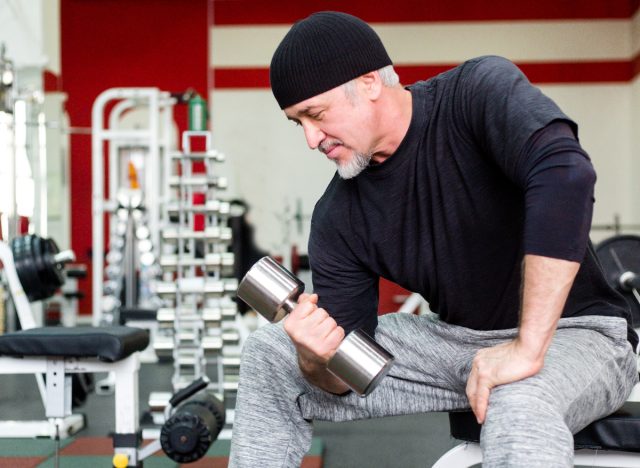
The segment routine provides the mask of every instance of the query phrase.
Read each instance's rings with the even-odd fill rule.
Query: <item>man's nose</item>
[[[326,136],[324,132],[317,126],[310,122],[303,123],[303,127],[305,136],[308,146],[313,150],[317,148]]]

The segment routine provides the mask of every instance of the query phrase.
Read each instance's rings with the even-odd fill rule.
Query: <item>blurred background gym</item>
[[[618,281],[624,272],[640,272],[640,187],[634,174],[640,173],[640,54],[639,2],[623,0],[508,2],[405,0],[392,4],[361,1],[169,0],[1,0],[0,5],[0,262],[0,334],[47,326],[71,330],[125,325],[146,330],[142,335],[118,336],[95,346],[125,346],[114,356],[79,355],[73,366],[63,359],[63,382],[72,383],[73,402],[62,393],[51,395],[52,359],[61,342],[44,336],[40,351],[26,351],[13,342],[4,345],[0,389],[0,466],[110,466],[119,445],[130,458],[144,459],[139,440],[118,441],[117,433],[138,433],[158,450],[144,461],[145,466],[174,466],[194,460],[193,466],[226,466],[240,356],[244,338],[265,321],[234,296],[239,282],[256,259],[272,255],[312,289],[306,250],[312,208],[336,169],[307,147],[302,133],[283,116],[269,89],[268,67],[273,51],[293,22],[319,10],[342,10],[368,21],[381,36],[404,85],[428,78],[473,57],[494,53],[511,59],[580,126],[580,139],[598,173],[592,235],[612,283],[624,293],[638,318],[638,292]],[[458,442],[451,437],[446,413],[337,424],[317,423],[313,447],[303,467],[428,467]],[[379,312],[428,313],[428,305],[419,297],[381,278]],[[171,438],[181,430],[197,440],[188,452],[181,452]],[[116,390],[121,363],[129,363],[133,378],[124,391]],[[169,403],[171,396],[195,382],[194,395]],[[76,345],[83,349],[99,338],[86,337]],[[62,340],[77,340],[83,337],[59,332]],[[135,398],[137,405],[116,404]]]

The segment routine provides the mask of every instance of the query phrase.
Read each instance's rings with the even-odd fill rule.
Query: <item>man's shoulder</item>
[[[480,80],[488,76],[500,77],[513,73],[520,73],[515,64],[506,58],[495,55],[486,55],[469,59],[458,65],[426,80],[418,81],[412,84],[409,88],[419,91],[425,91],[434,86],[441,89],[446,89],[450,86],[454,86],[461,81],[467,81]]]
[[[467,78],[471,76],[484,76],[488,74],[502,75],[506,72],[519,72],[517,66],[507,58],[495,55],[487,55],[477,57],[467,60],[453,68],[442,73],[431,79],[442,80],[453,80],[459,78]],[[429,80],[422,83],[427,83]]]
[[[487,55],[468,60],[459,66],[461,75],[467,79],[471,80],[498,79],[502,79],[517,75],[522,75],[522,73],[516,65],[507,58],[495,55]]]

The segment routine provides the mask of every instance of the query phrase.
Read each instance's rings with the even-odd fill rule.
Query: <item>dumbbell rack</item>
[[[121,322],[118,314],[121,308],[130,309],[138,308],[155,310],[158,306],[159,299],[152,290],[152,285],[160,274],[149,227],[145,208],[142,204],[143,195],[137,190],[121,189],[118,195],[118,207],[112,216],[109,240],[109,250],[106,256],[105,280],[103,288],[101,325],[115,325]]]
[[[237,372],[239,349],[240,336],[236,326],[237,308],[232,299],[237,288],[237,281],[234,277],[234,255],[227,250],[232,240],[231,229],[227,227],[229,204],[216,198],[217,193],[227,187],[226,180],[215,174],[216,164],[224,161],[224,156],[211,148],[211,133],[206,131],[185,131],[182,136],[182,151],[171,153],[165,164],[167,202],[163,208],[164,221],[161,236],[161,249],[160,264],[163,280],[156,285],[156,292],[167,305],[157,311],[159,329],[153,345],[159,358],[173,358],[174,370],[172,381],[173,390],[177,391],[187,386],[194,380],[207,375],[207,366],[214,366],[216,378],[210,380],[209,389],[223,398],[237,389],[237,382],[229,382]],[[156,424],[160,422],[164,402],[169,395],[165,392],[152,392],[149,403]],[[205,138],[205,151],[191,151],[193,138]],[[193,173],[193,163],[203,163],[204,173]],[[204,194],[203,203],[193,203],[200,194]]]

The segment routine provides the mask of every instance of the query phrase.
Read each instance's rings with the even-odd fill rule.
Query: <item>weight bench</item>
[[[640,402],[634,401],[628,401],[616,412],[592,423],[574,435],[575,458],[573,463],[580,465],[623,468],[640,466]],[[479,444],[481,427],[477,422],[474,415],[471,411],[449,412],[450,428],[452,437],[464,441],[444,454],[433,466],[433,468],[460,468],[469,467],[482,462],[482,456]]]
[[[129,466],[138,466],[138,447],[141,437],[139,430],[139,417],[138,374],[140,366],[137,352],[146,348],[149,342],[148,332],[142,329],[120,326],[107,327],[77,327],[73,328],[53,327],[33,328],[0,336],[0,374],[46,374],[45,407],[48,420],[45,424],[46,429],[40,435],[54,438],[67,436],[80,429],[82,425],[66,424],[66,420],[71,414],[71,373],[111,372],[115,373],[115,420],[114,447],[119,453],[128,455]],[[17,429],[23,422],[7,422],[16,426],[7,429],[15,437],[25,437]],[[32,426],[28,431],[32,437],[34,430]]]

